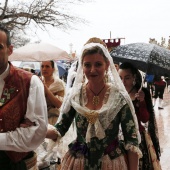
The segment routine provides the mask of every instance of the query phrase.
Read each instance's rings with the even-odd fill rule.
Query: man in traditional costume
[[[47,109],[44,92],[44,88],[42,83],[40,79],[35,75],[24,70],[14,67],[8,60],[8,56],[13,52],[13,47],[11,44],[9,31],[2,25],[0,25],[0,170],[36,170],[36,155],[33,151],[42,143],[46,135],[47,127]]]

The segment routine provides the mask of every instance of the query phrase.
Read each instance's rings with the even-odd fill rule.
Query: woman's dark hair
[[[128,62],[126,62],[122,63],[119,67],[119,69],[123,69],[123,70],[125,69],[129,69],[131,72],[134,77],[135,75],[135,80],[136,82],[135,87],[138,89],[140,89],[142,84],[142,77],[138,69],[132,64]]]
[[[7,46],[11,45],[10,31],[8,31],[8,29],[2,24],[0,24],[0,31],[4,32],[5,33],[7,38],[6,43]]]
[[[160,149],[159,140],[157,134],[157,128],[155,115],[153,107],[152,100],[151,96],[150,91],[147,90],[149,89],[143,88],[142,89],[145,94],[145,99],[147,110],[149,111],[150,115],[149,121],[148,124],[148,131],[151,137],[156,153],[158,160],[160,160],[160,154],[161,156]],[[128,62],[125,62],[120,65],[119,69],[129,69],[134,76],[136,76],[135,81],[136,79],[136,83],[135,87],[139,90],[141,88],[142,78],[142,77],[139,71],[135,66]]]
[[[52,68],[54,68],[54,61],[52,60],[50,60]]]

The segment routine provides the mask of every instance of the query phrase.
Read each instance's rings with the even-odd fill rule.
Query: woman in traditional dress
[[[59,110],[62,104],[63,99],[65,94],[65,85],[63,81],[63,80],[60,79],[58,73],[58,69],[55,62],[53,61],[43,61],[41,64],[41,68],[42,80],[44,84],[46,101],[47,102],[48,116],[48,123],[52,125],[54,125],[57,121],[60,112]]]
[[[152,100],[150,92],[147,88],[141,87],[142,85],[142,77],[139,71],[131,63],[125,62],[119,66],[119,68],[118,72],[127,91],[133,103],[138,120],[140,135],[141,133],[141,139],[140,148],[142,152],[143,156],[139,161],[139,170],[160,170],[159,162],[160,152],[160,148],[159,144],[157,126],[155,118],[154,110],[153,109]],[[149,132],[152,141],[147,141],[148,137],[146,135],[145,137],[147,131]],[[147,146],[148,144],[147,142],[153,143],[152,146]],[[154,150],[151,151],[148,149],[149,147]],[[148,130],[146,129],[147,125],[148,123]],[[151,154],[154,154],[152,158]]]
[[[57,123],[53,129],[49,129],[46,137],[55,140],[60,141],[61,137],[65,135],[75,117],[77,132],[77,137],[69,146],[69,150],[64,157],[61,164],[61,170],[134,170],[138,170],[138,159],[142,156],[139,148],[138,147],[140,140],[140,136],[138,132],[138,125],[137,120],[131,100],[124,87],[115,68],[111,57],[107,49],[101,43],[88,43],[83,47],[82,54],[80,55],[77,73],[74,84],[67,94],[63,103],[60,116]],[[120,141],[118,137],[120,124],[122,128],[124,137],[124,142]],[[111,78],[107,79],[107,72],[110,71]],[[85,77],[86,81],[83,81]],[[110,82],[106,81],[110,79]]]

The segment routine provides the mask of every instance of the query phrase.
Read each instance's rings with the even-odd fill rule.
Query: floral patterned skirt
[[[104,155],[102,159],[102,163],[101,170],[128,170],[125,156],[122,155],[115,159],[111,160],[109,156],[108,155]],[[85,162],[84,157],[75,158],[75,157],[71,155],[69,151],[68,151],[64,157],[61,164],[61,169],[59,170],[84,170],[84,164]]]
[[[155,150],[150,136],[147,132],[145,132],[145,131],[141,133],[141,139],[140,148],[142,152],[143,156],[140,160],[139,158],[139,170],[161,170],[161,166],[159,160],[157,158]]]

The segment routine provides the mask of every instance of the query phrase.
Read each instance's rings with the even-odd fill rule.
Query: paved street
[[[167,92],[167,88],[165,91],[164,98],[164,109],[162,110],[158,110],[158,106],[156,104],[155,107],[154,106],[157,122],[158,126],[159,136],[160,144],[162,152],[161,157],[161,162],[162,170],[170,170],[170,93]]]

